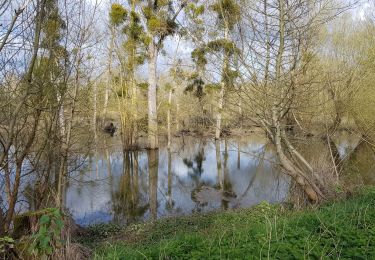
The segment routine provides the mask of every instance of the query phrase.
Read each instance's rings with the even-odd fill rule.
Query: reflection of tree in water
[[[338,183],[342,164],[339,152],[337,146],[331,137],[327,136],[323,136],[319,138],[312,137],[306,139],[302,141],[298,139],[290,140],[293,145],[300,153],[305,159],[307,163],[301,165],[310,175],[314,180],[321,187],[326,187],[330,185]],[[303,193],[295,192],[295,196],[303,196]],[[291,190],[298,191],[298,185],[296,189]],[[297,159],[294,160],[298,161]]]
[[[203,162],[205,159],[203,145],[194,159],[196,166],[194,168],[194,162],[190,160],[184,160],[185,165],[190,169],[189,174],[195,181],[195,188],[192,190],[191,197],[194,202],[196,202],[196,206],[195,211],[199,212],[206,206],[210,200],[217,200],[221,201],[222,208],[227,209],[229,205],[229,203],[236,195],[233,191],[233,187],[229,176],[228,161],[229,154],[228,151],[227,143],[225,140],[225,150],[223,154],[223,162],[221,158],[220,145],[220,141],[216,139],[215,143],[215,147],[217,167],[217,183],[212,187],[205,183],[200,180],[201,175],[203,171]]]
[[[148,157],[149,177],[149,202],[151,215],[153,220],[156,220],[157,216],[157,206],[158,208],[157,201],[158,181],[158,171],[159,159],[158,150],[149,150],[148,153]]]
[[[142,201],[139,189],[138,176],[138,159],[137,152],[127,152],[123,151],[123,173],[120,178],[119,187],[118,191],[112,191],[112,201],[114,216],[114,221],[119,222],[125,219],[127,222],[127,224],[132,223],[139,221],[145,213],[150,205],[142,203]]]
[[[195,189],[197,189],[201,186],[205,184],[201,182],[201,176],[204,170],[203,167],[203,163],[206,159],[205,154],[205,149],[204,151],[205,144],[201,141],[199,145],[198,151],[192,160],[188,158],[184,158],[183,160],[184,164],[188,167],[188,174],[193,181],[194,181],[194,185],[195,187],[192,192],[193,193]]]
[[[166,201],[166,207],[167,211],[172,211],[175,203],[173,200],[172,193],[172,183],[173,179],[172,166],[172,157],[170,148],[167,149],[168,155],[168,183]]]
[[[362,140],[350,154],[344,162],[344,166],[343,179],[344,183],[351,185],[366,185],[375,184],[375,163],[374,165],[375,157],[375,148],[370,144],[366,141]]]
[[[197,153],[192,160],[188,158],[184,158],[183,160],[184,164],[188,167],[189,170],[188,171],[189,176],[195,181],[197,181],[199,182],[201,176],[204,170],[203,167],[203,163],[206,159],[204,151],[204,145],[200,144],[200,147]]]
[[[199,144],[198,152],[197,152],[192,160],[189,158],[185,158],[184,157],[183,162],[188,168],[188,173],[189,177],[193,180],[194,184],[194,188],[192,189],[191,196],[192,200],[196,202],[196,208],[192,211],[196,212],[200,212],[201,211],[203,207],[207,205],[207,203],[200,203],[195,199],[195,195],[200,189],[203,185],[205,185],[201,180],[201,176],[204,170],[203,167],[203,162],[206,160],[204,146],[205,148],[205,143],[201,140]]]
[[[228,209],[228,205],[231,200],[231,199],[236,197],[236,195],[233,190],[233,186],[230,180],[229,174],[228,163],[228,158],[229,156],[228,151],[227,140],[225,140],[225,148],[223,156],[224,157],[223,164],[223,176],[222,195],[222,206],[224,209]]]

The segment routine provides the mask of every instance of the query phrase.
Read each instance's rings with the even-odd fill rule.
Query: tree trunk
[[[172,87],[169,91],[168,102],[167,120],[167,134],[168,142],[167,146],[169,150],[171,146],[171,115],[172,97]]]
[[[92,126],[92,130],[95,135],[96,133],[96,128],[97,112],[97,85],[95,82],[93,85],[93,111]]]
[[[176,131],[178,132],[180,128],[179,119],[179,106],[177,98],[176,99],[176,114],[175,119],[176,127]]]
[[[219,140],[221,135],[222,121],[222,113],[224,98],[224,92],[225,86],[224,82],[222,82],[219,96],[218,104],[218,108],[216,120],[215,138],[215,139]]]
[[[148,140],[150,149],[158,149],[158,133],[157,110],[157,79],[156,75],[157,65],[157,47],[153,40],[150,41],[148,53],[149,54],[148,67],[148,84],[149,82],[148,91]]]
[[[20,183],[23,160],[19,162],[17,162],[16,167],[15,178],[14,183],[13,190],[9,199],[8,200],[8,208],[5,220],[5,232],[8,232],[11,226],[11,225],[13,218],[16,202],[17,202],[19,189]]]
[[[79,67],[81,63],[81,56],[80,49],[78,51],[76,65],[76,72],[74,85],[74,90],[72,98],[72,103],[70,108],[68,120],[66,120],[66,129],[62,144],[62,157],[59,170],[58,183],[57,196],[56,201],[58,207],[62,207],[62,196],[65,189],[65,182],[64,178],[66,177],[68,169],[68,159],[71,140],[71,136],[72,128],[76,107],[76,100],[78,96],[79,84]]]
[[[39,123],[41,112],[41,110],[37,110],[35,116],[34,120],[29,137],[27,139],[25,146],[20,154],[18,158],[16,158],[16,167],[15,174],[12,191],[10,192],[11,189],[9,185],[5,190],[9,190],[10,196],[8,200],[8,209],[7,214],[5,220],[5,231],[8,231],[12,222],[16,203],[18,198],[18,194],[22,175],[22,168],[24,160],[29,153],[32,145],[34,142],[37,130]],[[6,184],[10,185],[10,183]]]
[[[227,74],[228,64],[228,55],[225,50],[224,52],[223,69],[223,73],[222,77],[221,86],[218,103],[218,109],[216,121],[215,138],[216,139],[220,139],[222,127],[222,114],[224,99],[226,85],[224,80],[225,74],[226,72]],[[228,40],[229,30],[227,23],[225,21],[224,36],[225,40]]]
[[[273,119],[273,126],[275,129],[274,136],[274,140],[276,148],[277,155],[281,165],[286,171],[287,174],[291,176],[304,191],[307,196],[311,201],[315,203],[319,201],[318,194],[321,195],[321,192],[313,185],[311,183],[303,173],[293,165],[293,164],[287,157],[284,152],[282,144],[281,127],[280,125],[279,114],[277,107],[273,107],[272,115]]]
[[[23,106],[31,93],[30,94],[31,81],[32,83],[34,68],[36,63],[40,45],[40,39],[42,28],[42,20],[44,16],[45,10],[46,1],[38,1],[36,9],[37,11],[36,16],[35,14],[36,23],[32,49],[33,50],[32,54],[25,78],[26,88],[20,99],[20,100],[14,110],[10,119],[8,131],[8,141],[3,145],[3,151],[0,155],[0,167],[2,167],[4,160],[8,155],[9,150],[13,144],[14,139],[16,134],[14,129],[17,123],[18,115],[22,110]]]
[[[107,83],[105,87],[104,99],[103,110],[103,119],[105,119],[107,115],[107,111],[109,98],[110,87],[112,86],[112,56],[114,45],[114,33],[112,25],[110,28],[111,35],[109,36],[111,37],[110,42],[109,51],[108,68]]]

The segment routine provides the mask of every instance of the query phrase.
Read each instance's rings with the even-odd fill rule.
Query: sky
[[[356,20],[364,20],[366,15],[370,10],[372,8],[375,8],[375,5],[374,5],[371,7],[371,2],[375,2],[375,0],[362,0],[357,7],[352,10],[353,19]]]

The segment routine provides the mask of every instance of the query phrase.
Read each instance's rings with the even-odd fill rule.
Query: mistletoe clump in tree
[[[206,84],[206,88],[212,88],[219,89],[220,91],[217,103],[218,109],[216,117],[216,125],[215,138],[219,140],[222,126],[222,113],[224,102],[224,98],[226,90],[234,85],[234,80],[238,77],[238,73],[231,68],[231,64],[239,53],[239,51],[235,44],[231,39],[230,34],[234,29],[235,25],[239,22],[240,16],[240,6],[233,0],[219,0],[210,6],[210,9],[216,17],[217,24],[220,29],[219,32],[215,32],[214,34],[218,35],[215,40],[211,38],[207,43],[202,44],[191,53],[192,59],[195,64],[196,71],[191,78],[192,82],[189,86],[189,90],[196,88],[196,95],[202,95],[202,89],[205,84],[202,79],[202,75],[208,63],[207,55],[211,55],[215,60],[215,64],[218,59],[223,62],[220,65],[221,76],[220,84]],[[204,9],[201,7],[190,7],[190,17],[200,25],[201,20],[197,17],[202,14]],[[202,30],[202,26],[198,27],[198,33],[196,39],[199,41],[204,41]]]
[[[218,109],[216,121],[215,138],[219,140],[220,136],[222,127],[222,113],[224,101],[225,90],[230,86],[234,79],[236,73],[231,70],[230,65],[231,60],[238,52],[237,48],[230,38],[230,34],[233,30],[235,25],[239,22],[240,14],[240,8],[238,4],[233,0],[220,0],[211,6],[211,8],[216,15],[217,20],[218,24],[222,29],[222,38],[217,39],[210,42],[207,45],[208,52],[216,54],[221,56],[222,61],[221,71],[222,69],[221,77],[220,92],[218,102]]]
[[[137,48],[140,46],[144,47],[147,52],[145,56],[140,59],[133,56],[134,60],[141,61],[146,58],[148,62],[148,137],[150,149],[158,149],[157,103],[157,60],[159,52],[162,50],[165,39],[169,36],[177,32],[178,28],[176,19],[187,3],[187,0],[154,0],[142,1],[130,0],[131,9],[130,16],[133,21],[124,31],[131,41],[126,44],[127,51]],[[128,11],[124,6],[120,8],[117,6],[113,13],[116,17],[117,13],[119,17],[110,18],[113,21],[123,23],[126,19]]]
[[[205,56],[205,49],[203,48],[197,48],[192,52],[191,57],[195,65],[195,71],[190,75],[189,79],[190,83],[188,85],[185,90],[185,92],[190,92],[194,91],[195,96],[200,100],[202,99],[205,93],[204,94],[204,89],[205,83],[203,79],[203,75],[205,68],[207,64],[207,60]]]
[[[125,41],[121,43],[123,51],[125,55],[119,55],[121,69],[119,70],[127,76],[124,84],[122,75],[120,75],[120,90],[117,91],[118,97],[121,97],[121,103],[125,102],[122,107],[121,116],[121,131],[124,145],[128,149],[136,146],[137,132],[137,121],[138,117],[137,112],[137,82],[135,76],[136,69],[145,62],[146,56],[146,51],[145,47],[147,44],[148,38],[142,25],[141,17],[136,11],[136,2],[132,1],[130,7],[125,7],[120,4],[112,4],[109,16],[112,28],[118,29],[121,34],[125,37]],[[130,100],[129,104],[126,100]]]

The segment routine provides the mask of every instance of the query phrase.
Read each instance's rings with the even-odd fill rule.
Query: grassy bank
[[[245,259],[269,258],[274,259],[302,259],[306,258],[315,259],[327,258],[356,259],[375,259],[375,189],[371,188],[357,193],[347,200],[332,202],[315,209],[306,209],[302,211],[294,211],[286,210],[279,206],[271,206],[265,202],[252,209],[215,213],[185,217],[163,219],[156,222],[130,226],[125,230],[121,231],[114,229],[118,232],[114,237],[102,239],[98,242],[93,241],[101,235],[99,231],[103,232],[104,228],[92,228],[90,233],[91,245],[95,249],[95,259]],[[108,235],[112,230],[106,230],[102,236]]]

